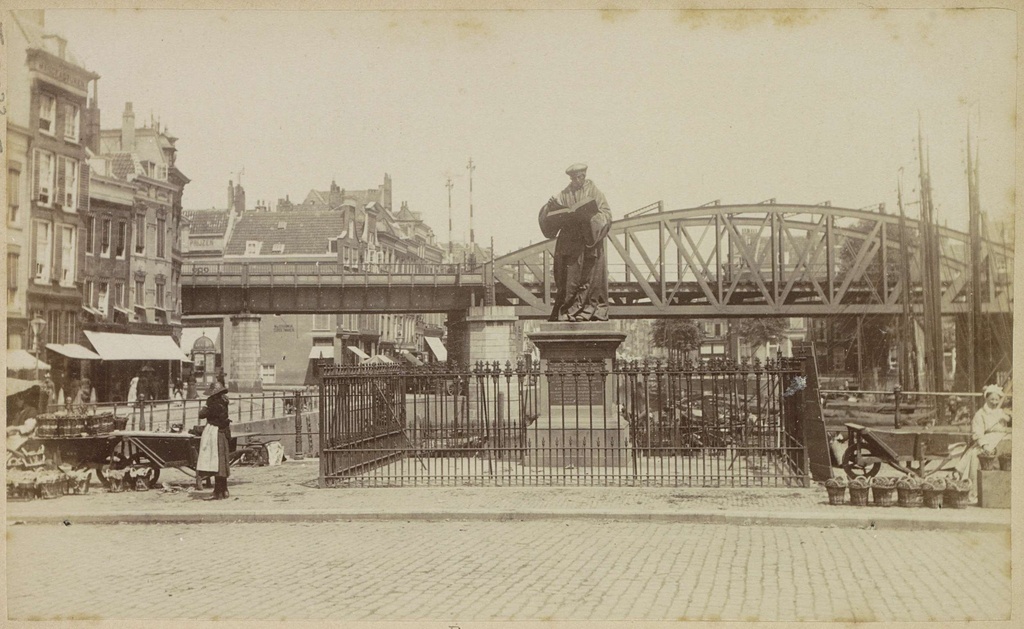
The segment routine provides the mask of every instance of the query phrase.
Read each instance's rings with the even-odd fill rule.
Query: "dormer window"
[[[287,225],[287,221],[279,221],[277,225],[277,229],[286,229]]]
[[[251,241],[246,241],[245,255],[258,255],[261,249],[262,241],[249,240]]]
[[[279,253],[283,254],[285,250],[285,244],[283,243],[277,243],[273,245],[272,250],[273,253]]]
[[[38,121],[39,130],[48,135],[55,135],[55,120],[56,98],[48,94],[41,93],[39,97],[39,123]]]

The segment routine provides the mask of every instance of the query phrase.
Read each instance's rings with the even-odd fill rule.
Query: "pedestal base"
[[[996,471],[978,470],[978,479],[979,506],[986,508],[1000,508],[1009,509],[1011,505],[1011,471]]]
[[[627,335],[616,330],[613,322],[597,323],[544,323],[530,337],[540,352],[541,370],[540,389],[537,421],[528,429],[526,464],[532,467],[620,467],[628,464],[628,430],[619,417],[616,406],[615,377],[612,372],[616,349]]]
[[[563,428],[542,429],[536,430],[530,429],[527,435],[527,448],[526,465],[530,467],[619,467],[626,466],[628,462],[627,440],[624,431],[614,428],[585,429]]]

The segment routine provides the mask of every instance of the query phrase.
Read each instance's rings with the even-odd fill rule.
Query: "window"
[[[7,197],[9,209],[8,218],[8,223],[17,224],[20,206],[20,170],[12,169],[8,169],[8,180]]]
[[[257,255],[259,254],[262,242],[260,241],[246,241],[245,255]]]
[[[144,297],[145,283],[144,279],[136,279],[135,282],[135,302],[134,302],[136,306],[144,306]]]
[[[48,207],[53,203],[54,198],[55,176],[56,172],[54,155],[48,152],[38,150],[35,152],[34,195],[39,204]]]
[[[46,343],[59,343],[60,325],[60,311],[49,311],[47,314],[47,326],[44,334],[47,338]]]
[[[330,314],[313,314],[313,330],[330,330]]]
[[[89,216],[84,220],[86,232],[85,247],[85,251],[87,254],[91,254],[95,253],[95,217]]]
[[[103,224],[101,235],[101,250],[100,252],[102,256],[108,256],[111,250],[112,230],[112,221],[109,219],[104,219],[102,224]]]
[[[36,220],[34,225],[35,229],[35,247],[34,258],[35,262],[34,277],[36,283],[49,283],[51,275],[51,262],[53,258],[52,243],[52,227],[49,222]]]
[[[157,257],[161,258],[165,257],[166,224],[166,220],[161,218],[157,222]]]
[[[117,237],[115,251],[115,256],[121,260],[125,257],[127,241],[127,222],[119,220],[118,225]]]
[[[63,225],[61,228],[61,271],[60,284],[63,286],[73,286],[76,279],[75,269],[77,256],[77,251],[76,230],[73,226]]]
[[[109,293],[109,285],[105,282],[100,282],[98,285],[98,302],[97,309],[102,315],[106,316],[108,311]]]
[[[276,380],[276,368],[275,364],[271,363],[269,364],[261,364],[260,377],[263,385],[271,384],[275,384]]]
[[[125,307],[124,282],[114,282],[113,305],[119,307]]]
[[[84,305],[89,308],[94,307],[94,282],[91,280],[86,280],[84,287]]]
[[[138,214],[135,219],[135,254],[143,254],[145,251],[145,214]]]
[[[64,197],[61,200],[66,211],[74,212],[77,207],[79,187],[78,177],[79,175],[79,164],[76,160],[63,158],[64,180],[63,193]]]
[[[78,106],[70,103],[65,103],[64,108],[64,139],[71,142],[78,143],[80,132],[80,118]]]
[[[714,336],[719,338],[722,334],[722,324],[720,323],[715,323],[713,326],[714,332]]]
[[[273,245],[272,250],[275,253],[284,253],[285,249],[285,244],[283,243],[277,243]]]
[[[165,309],[165,284],[162,282],[156,282],[156,307],[161,309]]]
[[[38,124],[39,130],[51,136],[55,134],[55,120],[56,98],[48,94],[41,93],[39,103],[39,122]]]
[[[7,255],[7,287],[9,291],[16,291],[18,288],[19,253],[9,253]]]

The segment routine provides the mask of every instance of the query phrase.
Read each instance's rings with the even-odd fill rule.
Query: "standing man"
[[[587,165],[578,163],[565,170],[571,182],[557,197],[552,196],[541,210],[539,220],[542,232],[547,239],[557,237],[554,256],[554,272],[556,291],[554,306],[548,321],[608,321],[608,276],[604,241],[611,224],[611,212],[605,197],[592,181],[586,178]]]

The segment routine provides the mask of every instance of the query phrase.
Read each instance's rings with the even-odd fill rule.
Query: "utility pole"
[[[453,252],[453,247],[452,243],[453,233],[452,208],[452,202],[451,191],[453,187],[453,182],[450,176],[447,179],[446,186],[448,190],[448,246],[449,260],[450,262]]]
[[[473,225],[473,172],[475,168],[472,158],[470,158],[467,167],[469,174],[469,222],[470,248],[471,256],[475,255],[475,237]]]

